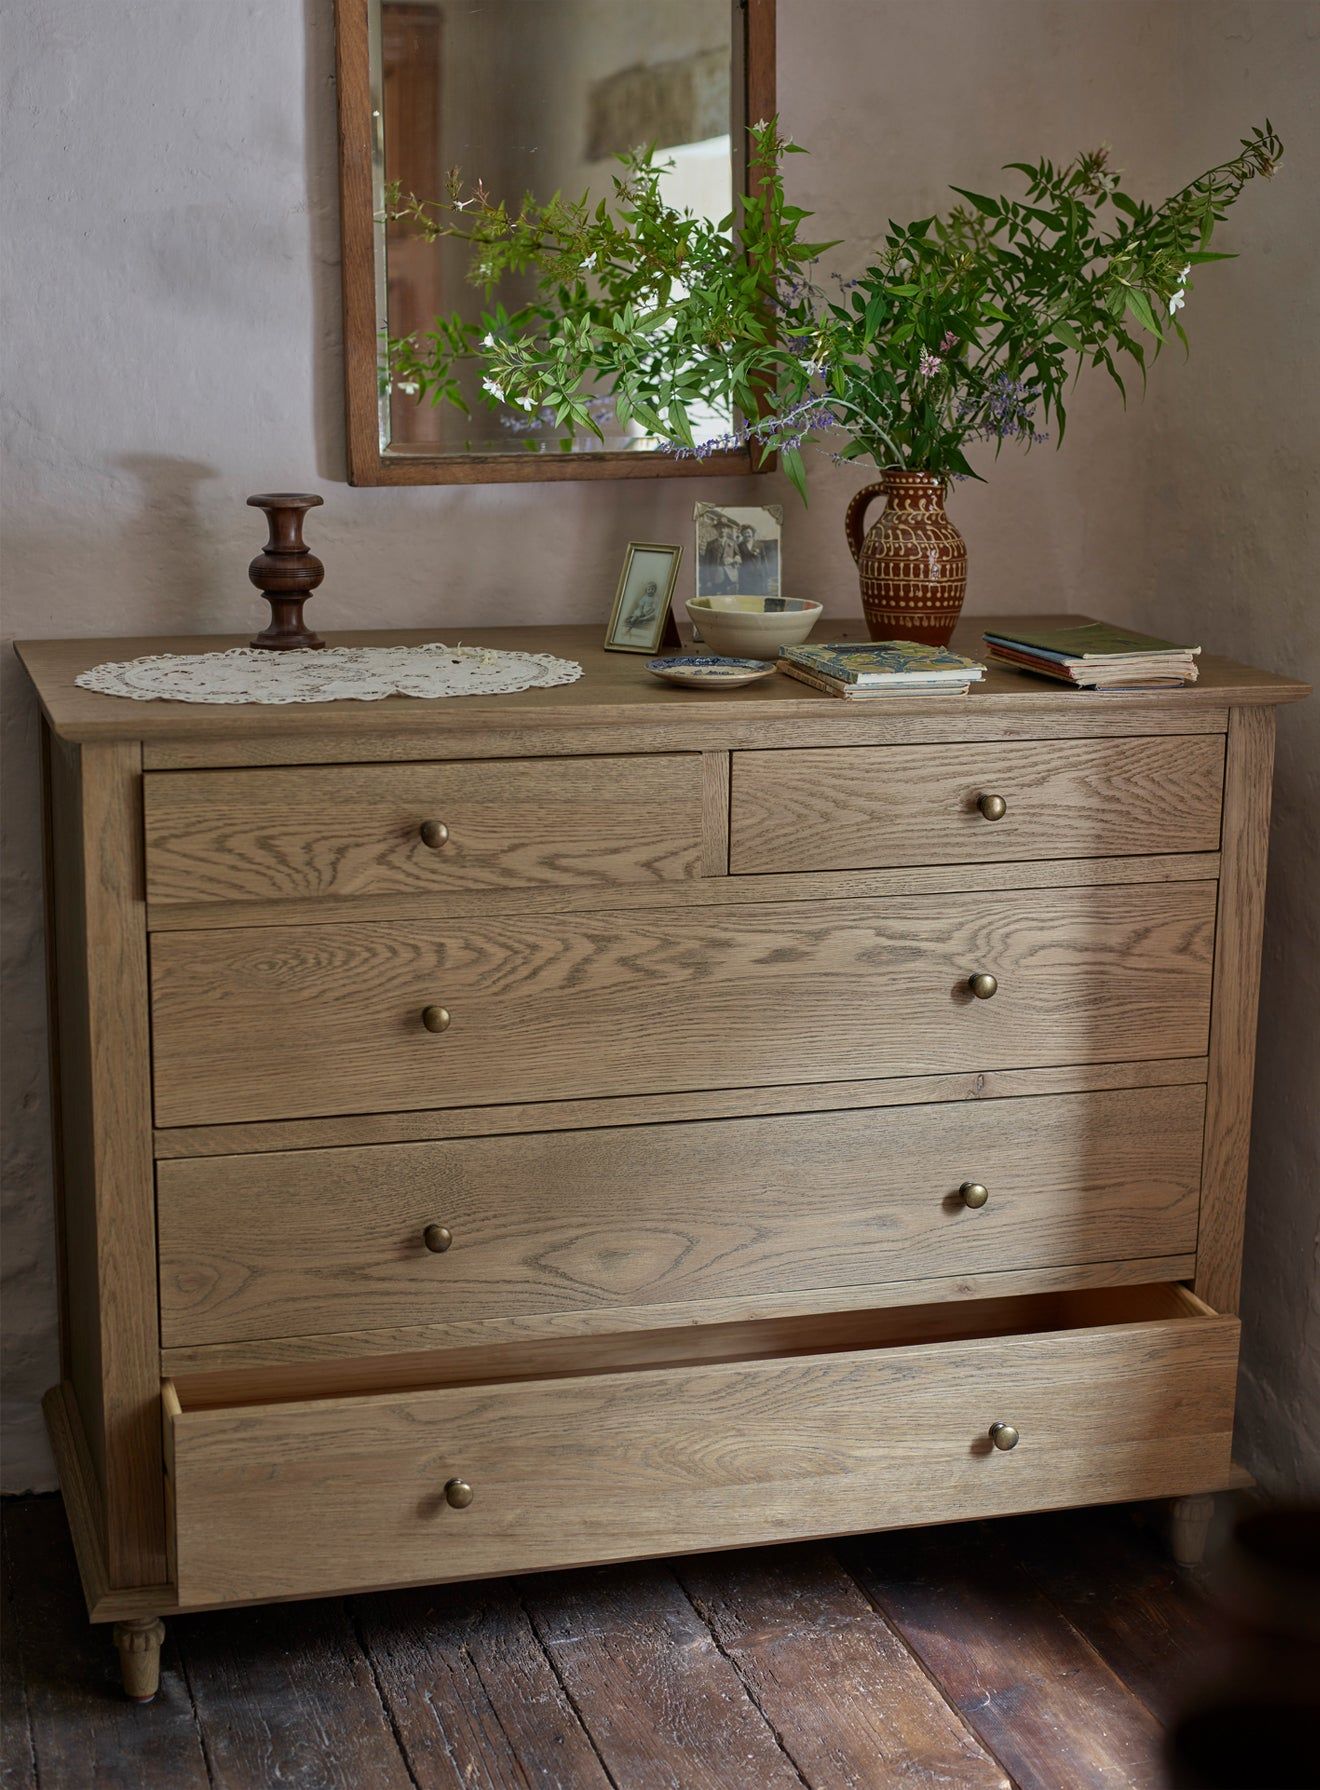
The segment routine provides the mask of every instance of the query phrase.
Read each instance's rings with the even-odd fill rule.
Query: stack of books
[[[844,700],[864,700],[898,694],[963,694],[984,675],[984,665],[940,647],[902,640],[858,645],[812,645],[781,647],[777,663],[780,672]]]
[[[992,659],[1083,688],[1102,690],[1123,690],[1170,687],[1197,681],[1195,659],[1200,647],[1184,647],[1168,641],[1119,628],[1104,622],[1082,618],[1077,624],[1064,627],[1025,627],[1010,634],[987,632],[983,637]]]

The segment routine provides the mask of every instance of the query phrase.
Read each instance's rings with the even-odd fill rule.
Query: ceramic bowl
[[[688,655],[648,660],[647,670],[664,681],[687,688],[722,689],[737,688],[773,675],[775,667],[755,658],[734,658]]]
[[[823,610],[822,604],[803,598],[729,595],[696,597],[686,603],[687,613],[703,640],[715,653],[767,660],[775,660],[781,647],[804,643]]]

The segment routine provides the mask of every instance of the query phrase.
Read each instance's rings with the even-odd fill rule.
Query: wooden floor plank
[[[215,1790],[252,1790],[278,1784],[282,1790],[412,1790],[411,1781],[376,1688],[370,1666],[357,1641],[342,1601],[332,1600],[229,1611],[177,1620],[175,1637],[186,1668]]]
[[[34,1790],[36,1781],[31,1728],[16,1623],[16,1609],[12,1593],[10,1552],[6,1538],[0,1541],[0,1790]]]
[[[208,1778],[189,1690],[170,1639],[165,1642],[160,1693],[150,1706],[137,1706],[124,1699],[110,1626],[88,1624],[62,1506],[57,1497],[5,1502],[2,1523],[15,1607],[14,1627],[25,1680],[37,1783],[46,1790],[201,1790]]]
[[[1004,1772],[938,1692],[918,1662],[868,1602],[828,1548],[777,1549],[680,1561],[674,1567],[680,1583],[737,1669],[804,1779],[816,1790],[873,1790],[876,1785],[958,1786],[960,1790],[1008,1790]]]
[[[1062,1611],[1108,1665],[1163,1724],[1171,1721],[1185,1706],[1223,1629],[1196,1579],[1173,1564],[1167,1536],[1148,1507],[1117,1507],[1080,1518],[1076,1512],[1054,1513],[1004,1524],[1004,1542],[1056,1608]]]
[[[1162,1732],[1159,1722],[1027,1575],[991,1523],[886,1535],[840,1546],[840,1555],[860,1585],[1023,1790],[1155,1790],[1165,1782],[1160,1755]]]
[[[802,1790],[806,1781],[785,1753],[730,1663],[666,1565],[649,1565],[540,1577],[522,1582],[523,1595],[539,1636],[613,1781],[622,1790],[790,1790]]]
[[[609,1790],[610,1781],[538,1641],[513,1584],[501,1582],[387,1594],[352,1600],[355,1626],[370,1659],[415,1784],[425,1790]]]

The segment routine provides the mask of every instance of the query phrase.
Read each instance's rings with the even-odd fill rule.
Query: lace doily
[[[573,683],[583,674],[579,663],[554,656],[432,643],[407,647],[273,651],[246,647],[192,655],[166,654],[98,665],[75,678],[78,687],[135,700],[163,699],[204,704],[281,704],[348,700],[371,701],[397,695],[426,698],[506,693]]]

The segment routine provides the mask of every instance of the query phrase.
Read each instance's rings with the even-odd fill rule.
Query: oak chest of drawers
[[[507,640],[579,658],[580,683],[514,697],[244,709],[122,702],[76,689],[77,671],[163,642],[44,643],[21,649],[44,707],[64,1372],[46,1407],[92,1618],[116,1620],[131,1691],[150,1694],[162,1616],[173,1611],[1104,1501],[1204,1497],[1231,1482],[1237,1303],[1275,706],[1305,687],[1211,659],[1194,689],[1091,697],[997,668],[972,695],[845,706],[782,678],[733,696],[671,691],[573,629]],[[1185,1552],[1204,1505],[1183,1504]]]

